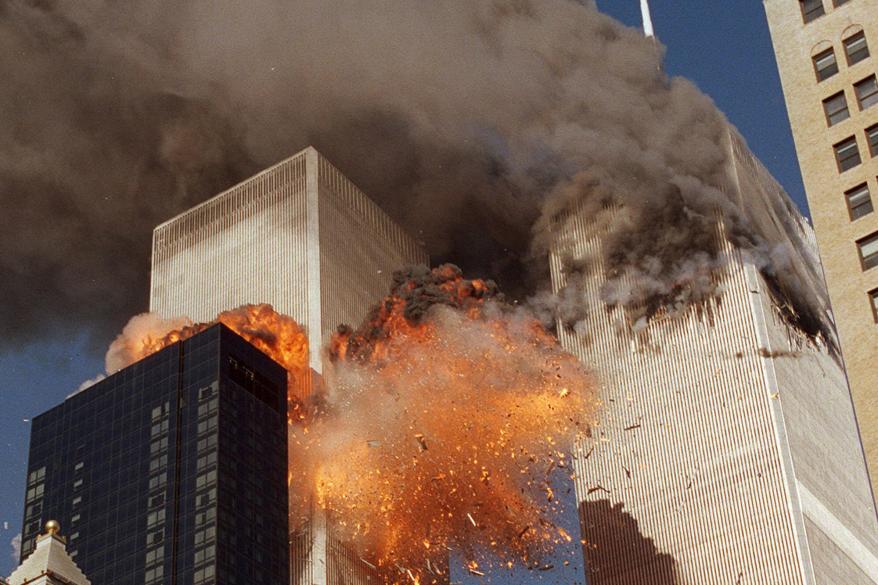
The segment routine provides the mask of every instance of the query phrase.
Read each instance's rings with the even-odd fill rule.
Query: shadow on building
[[[637,521],[623,510],[623,504],[612,504],[607,500],[581,502],[579,511],[587,578],[589,585],[684,585],[677,572],[676,562],[673,557],[658,550],[652,540],[641,533]]]

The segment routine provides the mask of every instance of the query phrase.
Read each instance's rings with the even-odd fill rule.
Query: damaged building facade
[[[575,447],[576,482],[589,583],[593,585],[649,585],[759,583],[799,585],[878,584],[878,521],[843,363],[831,340],[807,335],[791,323],[784,298],[747,256],[726,242],[723,248],[724,266],[716,276],[722,295],[672,317],[661,310],[646,321],[633,322],[621,307],[607,308],[602,301],[601,238],[606,233],[599,218],[573,212],[562,218],[550,258],[553,289],[560,294],[578,277],[578,293],[592,310],[574,326],[558,323],[561,345],[600,372],[603,407],[598,421]],[[783,236],[791,252],[787,260],[809,277],[815,298],[825,297],[812,230],[777,183],[750,152],[737,132],[729,128],[727,139],[731,196],[765,222],[763,233],[775,226],[792,225]],[[591,267],[584,277],[567,269],[572,264]],[[718,222],[718,238],[725,242],[723,221]],[[616,207],[601,213],[625,213]]]
[[[423,247],[400,228],[383,211],[313,148],[308,148],[155,228],[153,240],[150,310],[164,317],[186,316],[195,321],[211,321],[219,312],[250,303],[270,303],[278,312],[291,316],[304,327],[309,338],[309,365],[316,374],[322,373],[321,349],[340,323],[355,324],[363,320],[374,302],[390,288],[393,271],[409,265],[428,264],[429,258]],[[332,522],[315,506],[310,518],[291,518],[291,582],[295,585],[356,585],[376,582],[374,567],[333,535]]]

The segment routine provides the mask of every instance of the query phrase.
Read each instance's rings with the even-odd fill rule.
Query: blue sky
[[[802,183],[794,150],[762,3],[756,0],[652,0],[653,20],[658,36],[667,47],[666,67],[669,73],[689,78],[714,99],[718,106],[741,131],[751,148],[786,189],[803,210],[807,211]],[[89,351],[84,337],[60,338],[0,355],[0,575],[8,575],[13,568],[11,540],[20,530],[30,418],[61,401],[81,383],[103,370],[103,356]],[[597,0],[601,10],[632,26],[640,26],[639,0]],[[537,574],[523,574],[509,580],[497,578],[494,582],[571,584],[577,581],[569,571]]]

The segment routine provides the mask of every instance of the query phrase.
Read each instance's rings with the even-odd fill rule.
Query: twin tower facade
[[[626,317],[622,312],[592,311],[582,329],[558,328],[561,345],[599,372],[604,408],[590,436],[575,444],[576,487],[589,583],[649,585],[759,583],[799,585],[878,584],[878,523],[844,371],[838,357],[786,324],[777,303],[757,269],[729,245],[722,300],[705,311],[652,322],[638,332],[618,326]],[[195,321],[211,321],[219,312],[247,303],[266,302],[300,322],[308,332],[313,370],[322,371],[320,348],[339,323],[360,323],[373,303],[388,291],[394,269],[430,262],[425,250],[311,147],[154,229],[150,309],[164,317],[186,316]],[[290,579],[294,585],[356,585],[377,582],[369,563],[333,536],[332,521],[316,510],[311,517],[289,519]],[[795,208],[731,129],[728,135],[732,180],[748,203],[769,210]],[[599,259],[600,233],[590,229],[589,218],[573,213],[564,220],[549,258],[553,289],[559,291],[567,285],[562,258]],[[800,227],[796,259],[816,275],[820,271],[808,226],[799,216],[783,219]],[[601,277],[597,274],[583,288],[584,302],[598,305]],[[62,489],[55,509],[70,516],[69,493]],[[33,438],[29,473],[40,472]],[[198,585],[218,582],[202,573]]]

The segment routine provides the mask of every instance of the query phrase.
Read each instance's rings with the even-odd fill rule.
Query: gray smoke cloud
[[[725,120],[708,98],[687,81],[662,73],[662,47],[599,12],[590,0],[389,0],[379,3],[339,0],[184,3],[156,0],[136,3],[0,0],[0,61],[5,81],[0,87],[0,228],[2,283],[0,313],[5,343],[28,341],[66,327],[89,327],[105,338],[145,305],[151,227],[269,164],[312,144],[427,246],[435,259],[457,262],[469,273],[494,277],[511,296],[531,295],[545,279],[545,253],[553,222],[568,209],[598,210],[608,205],[625,206],[625,221],[616,223],[605,249],[606,301],[655,307],[687,297],[696,300],[710,295],[703,269],[717,264],[715,208],[728,211],[737,243],[763,258],[767,273],[774,269],[761,237],[725,192],[727,154],[721,146]]]

